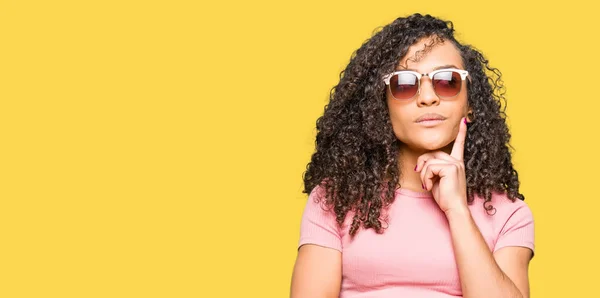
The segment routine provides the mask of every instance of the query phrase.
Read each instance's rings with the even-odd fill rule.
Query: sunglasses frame
[[[393,98],[397,100],[409,100],[413,98],[420,93],[421,77],[426,76],[432,79],[437,73],[450,71],[457,72],[461,77],[461,87],[455,96],[445,97],[439,95],[435,90],[435,88],[433,88],[436,95],[441,98],[452,98],[458,95],[462,90],[462,82],[468,78],[470,82],[470,77],[468,77],[468,72],[467,70],[452,68],[443,68],[445,69],[440,69],[427,73],[423,74],[415,71],[407,70],[399,70],[384,76],[383,79],[389,90]],[[412,97],[405,99],[398,99],[393,96],[391,89],[390,82],[391,78],[396,75],[401,73],[407,73],[414,74],[417,78],[418,84],[418,88],[416,93]]]

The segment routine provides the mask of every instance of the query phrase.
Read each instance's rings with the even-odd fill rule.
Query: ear
[[[473,120],[473,111],[469,106],[466,117],[467,119],[467,123],[469,123],[473,122],[474,118]]]

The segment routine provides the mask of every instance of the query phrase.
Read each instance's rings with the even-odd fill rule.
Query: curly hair
[[[314,151],[303,175],[304,193],[309,194],[317,186],[324,187],[324,201],[335,213],[337,222],[341,227],[349,211],[355,212],[349,232],[353,237],[359,228],[372,229],[381,234],[384,230],[381,219],[382,210],[393,202],[401,174],[398,165],[400,142],[394,134],[386,101],[386,86],[382,79],[384,75],[392,72],[411,46],[423,38],[431,38],[435,42],[451,41],[459,50],[463,63],[471,78],[467,85],[468,104],[472,111],[464,150],[468,203],[473,204],[475,194],[484,199],[483,206],[488,214],[496,213],[491,204],[492,192],[505,192],[510,200],[525,199],[519,192],[518,172],[513,168],[511,157],[510,135],[505,119],[506,99],[500,70],[490,66],[484,55],[472,46],[459,43],[454,36],[453,23],[428,15],[414,14],[404,18],[398,18],[390,24],[378,29],[352,54],[349,64],[340,74],[339,83],[332,88],[323,114],[316,122],[317,132]]]

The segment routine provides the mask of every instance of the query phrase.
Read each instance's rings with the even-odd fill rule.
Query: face
[[[399,100],[394,98],[388,87],[386,92],[387,102],[394,132],[397,138],[406,146],[414,150],[423,151],[431,151],[446,148],[454,141],[458,133],[461,119],[467,115],[468,109],[466,79],[462,81],[460,91],[456,96],[440,98],[433,89],[432,80],[427,76],[422,76],[419,92],[412,98]],[[412,70],[422,74],[429,73],[438,69],[452,68],[465,69],[459,51],[450,41],[436,44],[425,52],[417,52],[424,50],[426,45],[431,44],[431,39],[426,38],[411,46],[407,54],[398,64],[396,70]],[[438,114],[444,120],[424,121],[418,120],[426,114]]]

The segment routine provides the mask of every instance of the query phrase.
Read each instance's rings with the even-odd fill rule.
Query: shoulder
[[[529,248],[532,252],[536,251],[534,242],[535,234],[533,213],[527,203],[518,199],[512,200],[504,193],[494,193],[491,202],[496,211],[491,217],[497,239],[494,248],[494,252],[506,246],[516,246]]]
[[[329,204],[327,200],[327,192],[324,187],[319,185],[313,188],[309,194],[305,206],[303,213],[303,221],[309,221],[321,224],[326,224],[329,226],[333,227],[337,225],[336,220],[337,217],[334,211],[332,204]]]
[[[498,237],[514,230],[526,230],[533,234],[534,219],[533,212],[525,201],[519,199],[511,200],[506,193],[493,192],[491,201],[487,202],[481,196],[477,196],[470,206],[471,213],[478,225],[493,237]],[[487,210],[483,207],[490,208]]]
[[[307,203],[306,201],[305,211],[316,212],[326,214],[328,213],[333,214],[333,210],[328,207],[326,195],[326,188],[320,185],[318,185],[312,189],[308,196]]]
[[[346,234],[348,232],[354,216],[356,212],[350,208],[343,216],[341,223],[337,223],[340,216],[336,213],[334,206],[336,203],[329,200],[326,187],[319,185],[312,189],[308,197],[303,213],[303,222],[312,222],[324,226],[328,226],[331,230],[335,230],[342,234]]]
[[[505,192],[492,192],[491,201],[485,203],[485,199],[482,196],[476,195],[472,205],[471,206],[471,210],[478,213],[482,212],[499,220],[505,220],[516,213],[532,215],[531,209],[525,201],[518,199],[511,200]],[[490,208],[487,212],[483,207]]]
[[[332,209],[326,206],[325,193],[323,187],[317,186],[311,192],[306,203],[301,220],[300,231],[300,239],[298,248],[305,244],[315,244],[320,246],[327,247],[342,251],[342,247],[341,240],[342,236],[340,227],[336,220],[336,216]]]

